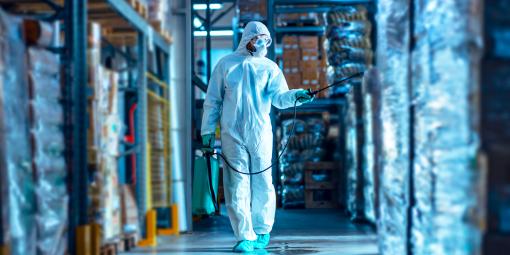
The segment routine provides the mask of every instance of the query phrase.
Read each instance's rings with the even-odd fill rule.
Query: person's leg
[[[259,235],[268,234],[271,232],[274,223],[276,204],[275,190],[272,181],[272,168],[263,173],[252,176],[251,183],[252,181],[252,191],[251,195],[252,201],[252,217],[254,232]],[[269,132],[262,135],[260,144],[255,148],[249,151],[251,156],[251,160],[252,172],[257,172],[267,168],[272,164],[272,133]]]
[[[226,206],[230,220],[235,236],[238,241],[246,240],[253,241],[257,239],[257,237],[253,229],[250,205],[250,179],[248,175],[243,175],[230,170],[226,164],[224,164],[223,176],[225,199]],[[248,167],[249,157],[245,147],[233,139],[223,134],[222,141],[222,152],[226,157],[231,165],[240,171],[248,172]]]

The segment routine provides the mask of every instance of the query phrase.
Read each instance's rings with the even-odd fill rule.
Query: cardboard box
[[[300,62],[296,61],[284,61],[283,67],[284,73],[295,73],[299,72]]]
[[[317,69],[303,69],[301,73],[302,77],[302,81],[303,85],[307,85],[308,86],[312,85],[317,86],[319,85],[319,74],[317,71]]]
[[[284,61],[284,68],[295,68],[293,67],[299,68],[300,66],[300,61],[288,60],[290,61]]]
[[[316,50],[308,49],[304,48],[306,49],[302,49],[301,53],[302,59],[303,61],[314,60],[319,60],[319,52]]]
[[[139,222],[138,221],[138,211],[136,202],[134,194],[132,187],[127,185],[123,185],[121,191],[121,197],[122,195],[121,204],[121,209],[122,221],[123,229],[128,229],[132,231],[137,231]]]
[[[304,167],[305,171],[305,189],[334,189],[336,186],[338,178],[337,173],[341,166],[340,162],[307,162]]]
[[[319,70],[320,62],[317,60],[309,60],[305,61],[301,61],[300,64],[300,68],[303,70],[313,70],[317,72]]]
[[[298,49],[284,49],[283,53],[283,57],[282,57],[284,62],[287,61],[300,61],[301,57],[301,51]]]
[[[289,89],[300,88],[302,87],[302,78],[300,73],[284,73]]]
[[[319,40],[317,36],[300,36],[299,39],[299,45],[301,49],[313,49],[318,51],[319,47]]]
[[[297,36],[293,36],[285,35],[282,40],[282,44],[284,49],[295,49],[299,48],[299,37]]]

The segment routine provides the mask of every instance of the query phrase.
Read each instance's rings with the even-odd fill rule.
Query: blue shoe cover
[[[245,240],[241,240],[243,241],[239,241],[233,248],[233,251],[236,252],[240,253],[245,252],[250,252],[254,251],[253,241]]]

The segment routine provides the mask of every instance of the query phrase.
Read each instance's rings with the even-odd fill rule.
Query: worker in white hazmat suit
[[[271,105],[281,109],[294,106],[295,101],[298,100],[298,105],[313,100],[313,96],[303,89],[289,90],[283,74],[279,67],[272,61],[266,58],[267,48],[271,42],[270,34],[266,26],[259,22],[249,22],[245,28],[238,49],[220,60],[214,70],[210,79],[205,100],[201,133],[204,146],[209,147],[214,144],[214,134],[218,120],[220,120],[222,153],[234,168],[244,172],[255,172],[260,171],[270,166],[272,162],[273,138],[270,116]],[[226,206],[233,230],[238,241],[233,250],[239,252],[251,251],[255,248],[265,248],[269,242],[269,236],[274,222],[276,202],[275,191],[272,181],[271,170],[252,176],[240,174],[225,168],[223,175]]]

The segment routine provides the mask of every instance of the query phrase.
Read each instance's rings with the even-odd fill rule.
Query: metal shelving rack
[[[66,140],[66,158],[69,176],[70,198],[69,203],[68,254],[76,254],[77,249],[76,236],[78,227],[89,224],[88,217],[88,187],[89,183],[87,156],[87,96],[88,92],[87,57],[86,53],[87,45],[87,24],[89,19],[88,4],[101,3],[108,7],[108,11],[112,11],[130,24],[137,34],[137,55],[136,66],[138,77],[136,84],[130,84],[137,97],[137,111],[136,118],[137,126],[135,150],[131,153],[136,153],[137,159],[137,190],[136,194],[141,224],[143,226],[145,212],[147,211],[145,197],[147,188],[145,184],[147,153],[146,147],[147,137],[146,133],[147,97],[147,79],[145,75],[147,71],[147,57],[149,49],[154,52],[158,59],[162,59],[155,75],[160,79],[168,84],[170,75],[169,74],[170,44],[160,34],[153,30],[149,23],[144,19],[124,0],[12,0],[0,0],[0,6],[43,4],[48,6],[42,15],[36,12],[24,13],[33,18],[46,21],[55,21],[59,20],[63,23],[65,40],[62,48],[53,49],[61,54],[64,71],[63,78],[66,85],[63,89],[63,101],[65,112],[65,120],[64,133]],[[117,48],[117,52],[124,52]]]
[[[142,235],[145,236],[146,214],[151,210],[150,203],[151,197],[148,196],[149,183],[147,171],[150,171],[148,164],[148,137],[147,133],[149,124],[147,119],[148,113],[148,79],[146,74],[149,68],[149,54],[154,54],[157,60],[157,66],[153,77],[168,85],[169,83],[170,74],[169,76],[170,43],[165,40],[161,35],[124,0],[88,0],[92,3],[106,3],[110,9],[106,11],[112,11],[127,22],[136,32],[137,36],[137,55],[136,64],[137,80],[132,82],[129,86],[136,96],[136,109],[135,120],[136,126],[134,150],[133,151],[136,155],[136,198]]]
[[[272,35],[279,41],[282,35],[288,34],[299,35],[320,35],[325,34],[326,26],[322,25],[318,26],[286,27],[278,27],[275,23],[275,15],[282,13],[296,13],[319,12],[326,12],[333,7],[337,5],[370,4],[374,0],[268,0],[268,16],[267,25]],[[340,128],[340,134],[338,139],[338,143],[341,151],[342,158],[340,159],[342,167],[345,168],[345,129],[340,120],[346,111],[347,105],[345,98],[337,99],[316,99],[314,102],[298,107],[298,113],[325,111],[331,111],[337,114]],[[272,119],[276,125],[273,125],[274,141],[274,148],[278,148],[278,143],[276,135],[276,126],[279,126],[281,122],[279,118],[282,114],[288,113],[288,110],[283,110],[273,109]],[[274,61],[276,52],[273,44],[269,55]],[[273,170],[274,176],[279,176],[279,167]],[[279,190],[280,183],[278,179],[273,181],[277,184],[277,190]],[[278,156],[278,151],[274,149],[273,158]]]

